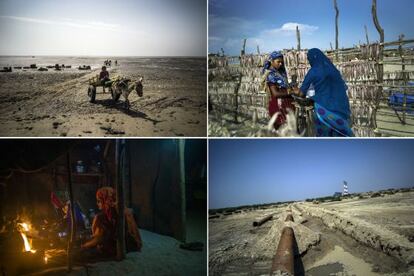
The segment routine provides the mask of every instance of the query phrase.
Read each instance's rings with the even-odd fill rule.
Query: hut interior
[[[9,139],[0,141],[2,156],[0,163],[0,270],[3,276],[36,273],[42,275],[56,275],[68,270],[75,274],[91,273],[106,274],[125,273],[142,275],[189,274],[206,274],[207,261],[206,174],[206,141],[201,139],[42,139]],[[117,199],[117,210],[123,206],[132,212],[142,239],[142,248],[140,252],[128,249],[128,241],[121,242],[125,247],[116,248],[116,256],[92,258],[84,258],[78,254],[82,243],[92,236],[91,228],[94,218],[100,211],[97,206],[96,192],[99,188],[108,186],[123,192]],[[70,203],[71,193],[75,207],[81,211],[83,225],[76,221],[76,229],[71,240]],[[128,223],[124,223],[122,232],[127,233]]]

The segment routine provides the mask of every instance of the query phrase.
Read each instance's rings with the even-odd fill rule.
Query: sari
[[[351,128],[349,99],[346,93],[347,87],[339,71],[327,57],[318,49],[314,48],[309,50],[307,55],[311,68],[306,75],[300,89],[302,93],[306,95],[307,90],[313,85],[315,91],[315,95],[311,97],[314,101],[316,137],[349,137],[354,136],[353,132]]]

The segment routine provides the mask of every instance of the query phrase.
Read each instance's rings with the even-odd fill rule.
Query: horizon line
[[[179,55],[175,56],[171,55],[141,55],[143,56],[135,55],[131,55],[127,56],[123,55],[106,55],[108,56],[100,55],[1,55],[0,53],[0,57],[104,57],[102,58],[109,57],[169,57],[188,58],[207,58],[207,55],[203,56],[202,55],[198,56],[199,55],[189,56]]]
[[[210,208],[207,210],[213,210],[227,208],[238,208],[244,206],[261,205],[265,205],[279,203],[293,202],[297,202],[304,201],[308,199],[313,199],[327,197],[332,196],[334,195],[322,195],[324,196],[311,197],[303,199],[291,200],[279,201],[269,202],[257,203],[243,204],[235,206],[229,206],[214,208]],[[414,188],[414,186],[410,186],[412,187],[405,187],[391,188],[378,190],[372,191],[374,190],[367,191],[363,191],[351,193],[348,194],[350,195],[364,193],[373,192],[384,191],[392,189],[396,190],[401,189],[409,189],[413,190]]]

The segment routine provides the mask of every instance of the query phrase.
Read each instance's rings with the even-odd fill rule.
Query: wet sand
[[[59,71],[53,69],[43,72],[32,69],[15,69],[10,73],[0,73],[0,124],[0,136],[27,137],[48,136],[68,136],[72,137],[87,136],[93,137],[110,136],[141,136],[145,137],[182,136],[206,136],[206,58],[118,58],[119,66],[113,66],[108,69],[111,76],[117,75],[130,77],[134,79],[140,76],[144,76],[144,96],[140,98],[134,91],[130,95],[130,110],[125,109],[123,96],[116,104],[108,92],[102,93],[102,87],[97,88],[96,103],[90,103],[87,95],[88,79],[99,74],[102,58],[35,58],[32,62],[30,58],[7,58],[1,57],[0,62],[1,66],[28,66],[33,62],[39,66],[59,64],[72,65],[72,68]],[[92,70],[80,71],[76,67],[81,64],[92,65]]]

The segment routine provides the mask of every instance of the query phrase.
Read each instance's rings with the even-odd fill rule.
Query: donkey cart
[[[107,81],[103,82],[99,80],[99,76],[89,79],[88,95],[90,98],[90,102],[93,103],[95,102],[97,91],[96,87],[102,86],[104,92],[106,87],[108,88],[112,98],[114,102],[118,101],[122,94],[125,99],[125,107],[129,110],[130,104],[128,98],[129,94],[133,91],[135,91],[139,97],[143,97],[143,87],[142,83],[143,81],[143,77],[139,77],[138,80],[133,81],[128,78],[118,76]]]
[[[89,85],[87,93],[90,99],[90,102],[93,103],[95,102],[97,91],[97,87],[103,87],[103,92],[105,92],[105,88],[108,88],[113,100],[116,101],[119,99],[120,95],[116,95],[113,93],[112,84],[114,81],[115,80],[110,80],[103,82],[100,79],[99,81],[99,76],[97,76],[88,80],[89,84]]]

